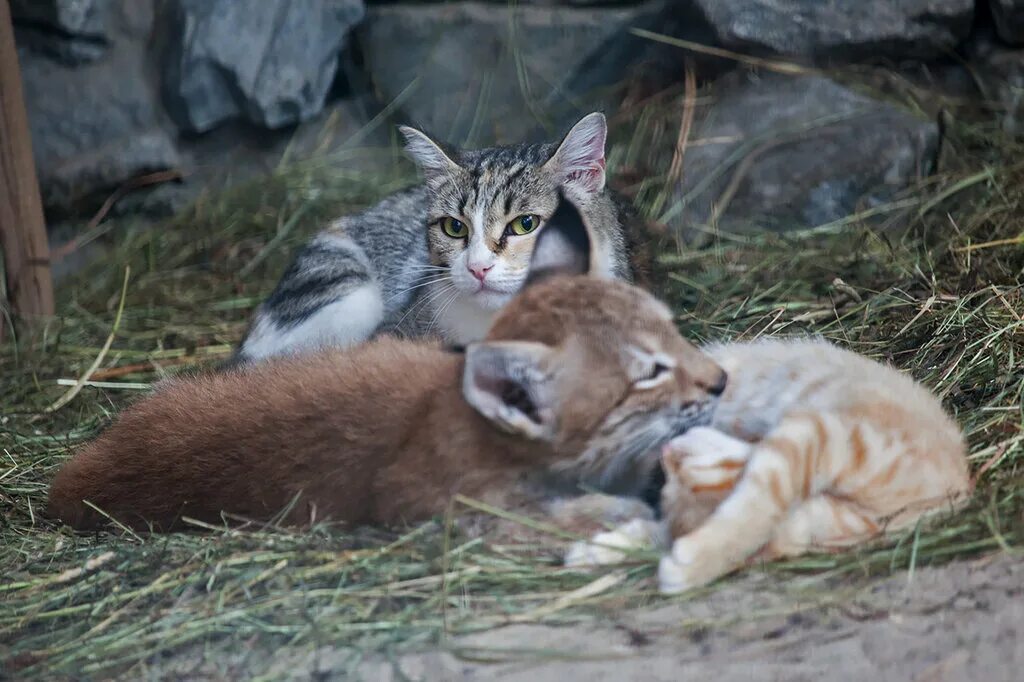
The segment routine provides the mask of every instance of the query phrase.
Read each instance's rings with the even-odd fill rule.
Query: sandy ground
[[[820,679],[933,682],[948,680],[1013,681],[1024,680],[1024,557],[1003,555],[900,574],[884,580],[838,586],[823,597],[820,582],[811,590],[798,579],[785,581],[764,575],[743,576],[704,597],[615,614],[602,622],[563,626],[515,625],[455,639],[446,650],[353,662],[352,652],[320,647],[314,651],[282,649],[265,656],[248,655],[211,673],[212,677],[284,679],[443,680],[496,680],[522,682],[710,680],[725,682],[756,680],[816,681]],[[190,678],[201,671],[192,667]]]

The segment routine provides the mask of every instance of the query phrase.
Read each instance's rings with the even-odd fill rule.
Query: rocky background
[[[50,222],[91,216],[110,194],[146,185],[126,210],[167,213],[193,198],[197,189],[270,171],[286,151],[293,155],[347,146],[390,146],[394,121],[412,122],[449,143],[478,145],[557,135],[578,115],[597,107],[642,118],[645,100],[667,90],[683,92],[687,71],[698,93],[670,128],[646,141],[672,155],[680,126],[689,126],[672,193],[652,216],[675,228],[698,232],[704,227],[793,229],[827,225],[893,200],[903,188],[934,171],[940,155],[944,102],[1000,107],[1006,132],[1017,133],[1024,80],[1024,0],[596,0],[493,2],[363,2],[359,0],[11,0],[40,182]],[[894,82],[938,94],[914,100],[887,96]]]

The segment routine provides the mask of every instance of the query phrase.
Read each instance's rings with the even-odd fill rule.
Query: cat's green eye
[[[535,230],[540,225],[540,217],[532,214],[527,214],[518,217],[511,221],[507,226],[507,231],[515,235],[521,236],[529,233]]]
[[[443,217],[440,222],[440,226],[446,235],[454,239],[458,239],[465,238],[468,234],[468,227],[460,221],[452,217]]]

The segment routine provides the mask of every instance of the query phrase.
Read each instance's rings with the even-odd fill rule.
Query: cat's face
[[[660,447],[692,426],[708,424],[727,379],[723,370],[708,356],[684,339],[675,327],[670,310],[647,292],[626,283],[563,274],[587,272],[587,232],[580,223],[569,237],[557,237],[578,212],[568,216],[560,207],[547,231],[540,235],[528,282],[521,293],[498,315],[485,341],[468,347],[464,393],[469,403],[501,428],[549,443],[560,458],[553,467],[608,490],[628,472],[647,472],[656,465]],[[542,268],[560,276],[543,276]]]
[[[601,114],[591,114],[578,122],[559,145],[525,145],[448,154],[418,130],[402,128],[409,141],[407,149],[422,169],[432,197],[428,209],[428,243],[432,264],[447,268],[447,287],[449,294],[475,303],[477,307],[493,311],[502,308],[519,291],[527,277],[537,236],[556,208],[560,189],[584,201],[587,195],[602,192],[604,185],[605,120]]]

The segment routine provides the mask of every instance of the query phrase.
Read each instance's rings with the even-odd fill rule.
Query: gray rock
[[[262,127],[274,129],[307,120],[321,110],[336,73],[339,55],[350,29],[364,17],[362,0],[261,0],[257,2],[237,2],[233,0],[172,0],[169,7],[168,54],[164,69],[165,101],[172,116],[185,131],[204,132],[227,120],[242,117]]]
[[[145,67],[145,61],[153,17],[151,5],[135,0],[120,0],[110,49],[99,60],[73,69],[34,51],[19,46],[19,57],[35,157],[45,204],[48,209],[68,209],[78,200],[97,191],[109,190],[129,178],[145,172],[177,166],[180,160],[174,141],[173,128],[163,115],[158,96]]]
[[[820,76],[793,77],[737,73],[714,84],[713,102],[705,119],[697,125],[691,139],[723,140],[688,148],[680,188],[663,219],[685,234],[694,234],[698,227],[713,224],[732,232],[763,228],[781,231],[822,225],[889,200],[893,194],[930,170],[938,148],[938,125],[917,118],[897,106],[873,100]]]
[[[108,45],[110,36],[109,21],[113,4],[111,0],[13,0],[11,7],[12,16],[17,32],[18,45],[28,45],[39,51],[72,65],[95,60],[102,56]]]
[[[988,0],[991,8],[996,30],[1001,39],[1013,45],[1024,45],[1024,0]]]
[[[1007,134],[1014,137],[1024,136],[1024,50],[1008,48],[995,41],[985,42],[977,41],[967,56],[972,66],[976,85],[981,88],[981,99],[995,111],[1001,129]]]
[[[970,33],[975,0],[745,0],[689,0],[700,6],[724,46],[743,51],[756,51],[819,60],[852,60],[877,57],[924,58],[939,56],[953,48]]]
[[[11,5],[12,18],[15,23],[33,23],[72,36],[100,39],[107,39],[107,22],[110,5],[110,0],[12,0]]]
[[[655,0],[626,7],[576,9],[578,8],[476,3],[372,5],[357,35],[372,85],[384,102],[395,102],[403,117],[453,145],[515,141],[563,129],[568,121],[601,100],[592,96],[604,86],[618,83],[642,56],[646,45],[627,34],[631,26],[655,27],[663,16],[664,4]],[[681,63],[681,52],[674,50],[674,58]]]

